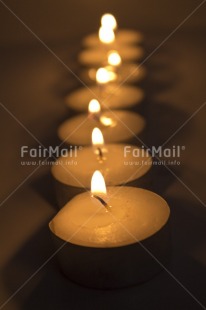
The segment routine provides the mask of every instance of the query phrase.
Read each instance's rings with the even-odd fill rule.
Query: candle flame
[[[120,65],[122,61],[120,56],[118,52],[116,51],[110,51],[108,54],[108,63],[113,66],[118,66]]]
[[[107,27],[113,29],[113,30],[117,28],[117,22],[115,18],[112,14],[108,13],[104,14],[101,18],[101,24],[103,27]]]
[[[101,111],[101,107],[99,102],[97,101],[99,100],[93,99],[89,102],[88,111],[91,113],[99,113]]]
[[[108,27],[100,27],[99,32],[99,39],[102,43],[109,44],[113,42],[114,42],[115,38],[115,35],[113,29]]]
[[[100,84],[105,84],[111,81],[113,81],[117,78],[117,74],[116,73],[111,71],[106,68],[99,68],[96,73],[96,81]]]
[[[103,135],[100,129],[96,127],[95,127],[92,132],[92,144],[95,145],[102,145],[104,144],[104,140]]]
[[[107,193],[105,182],[104,178],[100,171],[96,170],[93,175],[91,181],[91,193],[94,195],[102,195],[102,194],[106,195]]]

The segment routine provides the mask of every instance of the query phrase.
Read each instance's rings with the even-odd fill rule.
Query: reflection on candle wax
[[[105,125],[103,126],[108,126],[115,127],[116,126],[116,122],[111,118],[105,116],[101,116],[100,119],[101,124]]]

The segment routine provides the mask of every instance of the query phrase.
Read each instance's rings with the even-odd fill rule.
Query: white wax
[[[113,84],[104,87],[104,91],[101,92],[100,88],[97,86],[91,86],[90,89],[85,88],[81,88],[73,92],[66,97],[66,103],[68,107],[78,111],[88,111],[88,105],[91,100],[95,98],[100,102],[102,109],[114,109],[129,108],[135,105],[140,103],[144,96],[143,91],[139,88],[132,86],[124,86],[118,87],[118,84]]]
[[[144,129],[145,125],[145,120],[137,113],[120,110],[114,111],[106,111],[101,114],[103,116],[112,119],[113,125],[111,126],[105,126],[95,119],[93,119],[86,114],[82,114],[67,120],[58,128],[58,135],[60,139],[66,143],[73,145],[91,145],[91,139],[92,131],[95,127],[99,127],[102,132],[104,139],[106,143],[112,143],[124,141],[127,141],[138,135]]]
[[[144,78],[146,74],[146,70],[143,66],[139,66],[133,63],[126,63],[128,64],[124,64],[117,68],[117,78],[116,82],[119,83],[123,82],[127,84],[128,83],[134,83],[140,81]],[[95,68],[89,68],[91,69],[86,69],[82,71],[81,76],[82,80],[86,83],[94,83],[96,80],[96,73],[97,69]]]
[[[147,152],[142,149],[139,149],[135,146],[130,146],[129,151],[125,156],[124,149],[126,145],[122,144],[110,144],[102,146],[103,156],[102,162],[96,152],[96,147],[85,147],[82,149],[78,150],[77,155],[73,152],[66,157],[60,157],[52,168],[52,174],[56,180],[64,184],[71,186],[90,188],[91,181],[91,177],[96,170],[99,170],[103,174],[106,184],[110,186],[124,184],[140,178],[148,172],[152,165],[152,159]],[[139,155],[134,157],[134,152]],[[134,163],[129,165],[124,162]]]
[[[62,209],[59,212],[50,223],[50,227],[54,234],[66,241],[78,245],[90,247],[117,247],[135,243],[143,240],[153,235],[161,229],[166,223],[169,217],[170,211],[166,201],[154,193],[146,190],[130,187],[108,187],[107,201],[111,208],[111,212],[107,212],[104,206],[96,199],[92,197],[90,192],[86,192],[75,197]]]
[[[79,62],[83,65],[88,66],[100,66],[104,65],[107,61],[107,55],[109,50],[102,48],[93,48],[91,49],[84,50],[79,54],[78,58]],[[140,47],[126,46],[122,46],[117,49],[117,50],[120,56],[121,56],[122,62],[131,62],[139,60],[142,58],[144,53],[142,48]]]
[[[123,30],[117,30],[115,34],[115,43],[113,44],[114,48],[114,49],[119,47],[117,46],[136,44],[141,43],[143,39],[143,35],[139,32],[134,30],[121,29]],[[95,34],[91,34],[84,38],[83,43],[84,46],[89,47],[95,47],[99,45],[104,45],[99,39],[98,34],[94,33]]]

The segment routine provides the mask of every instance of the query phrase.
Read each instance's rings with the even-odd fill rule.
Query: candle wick
[[[99,147],[97,147],[98,154],[100,158],[100,160],[103,160],[103,152],[101,148]]]
[[[94,113],[93,117],[96,122],[100,122],[100,113]]]
[[[111,212],[111,206],[108,205],[104,200],[105,199],[103,199],[97,195],[92,195],[92,197],[96,198],[106,209],[106,210]]]
[[[100,122],[100,113],[90,113],[89,116],[90,119],[92,119],[97,122]]]

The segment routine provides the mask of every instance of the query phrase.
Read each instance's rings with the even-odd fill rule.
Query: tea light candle
[[[128,29],[118,29],[116,33],[115,34],[115,41],[111,47],[119,49],[118,48],[121,46],[126,46],[131,45],[138,44],[142,43],[143,39],[143,35],[139,31]],[[104,43],[100,41],[99,36],[96,32],[85,37],[82,42],[85,47],[89,48],[93,48],[98,46],[100,47],[104,46]]]
[[[115,74],[115,80],[120,83],[122,82],[127,83],[131,83],[139,81],[143,79],[146,71],[144,67],[133,64],[135,63],[122,64],[122,60],[118,52],[118,51],[113,50],[108,52],[107,57],[107,69],[109,66],[109,70]],[[99,69],[92,68],[84,70],[81,74],[81,78],[87,83],[91,83],[96,81],[96,77],[98,70]]]
[[[137,103],[143,98],[143,93],[141,89],[135,87],[127,86],[119,87],[119,85],[114,82],[119,75],[106,67],[102,68],[99,68],[96,72],[96,77],[95,75],[96,82],[98,86],[88,89],[82,88],[73,93],[67,98],[67,102],[69,106],[74,108],[78,110],[78,106],[74,99],[78,99],[80,103],[81,99],[85,104],[85,99],[89,99],[86,103],[86,107],[89,100],[91,100],[91,95],[94,95],[101,100],[101,104],[103,108],[113,109],[118,108],[124,107],[128,107]],[[85,105],[79,105],[79,109],[85,110]]]
[[[143,117],[136,113],[120,110],[116,110],[115,112],[111,111],[103,111],[101,114],[101,118],[97,120],[97,119],[92,118],[87,114],[82,114],[69,119],[64,122],[58,129],[58,135],[60,140],[70,145],[89,145],[91,140],[91,133],[94,127],[100,127],[103,133],[106,143],[111,143],[125,141],[129,142],[133,140],[135,135],[138,136],[142,132],[145,127],[145,121]]]
[[[100,172],[96,171],[92,178],[92,187],[91,191],[78,195],[65,205],[49,224],[51,230],[56,243],[57,249],[60,245],[64,244],[58,254],[61,267],[66,276],[73,281],[85,286],[97,288],[111,288],[127,286],[142,282],[153,276],[161,269],[160,265],[154,259],[147,251],[150,251],[154,257],[164,265],[168,258],[168,222],[170,211],[166,201],[156,194],[149,191],[137,188],[125,187],[109,187],[106,189],[103,178]]]
[[[107,51],[105,51],[104,47],[103,49],[99,48],[94,48],[90,49],[84,50],[78,54],[78,61],[83,65],[92,67],[93,66],[102,66],[107,60]],[[141,47],[127,46],[120,46],[122,47],[118,47],[118,51],[121,57],[123,62],[131,62],[138,61],[142,58],[144,53],[142,48]]]
[[[113,46],[117,46],[116,47],[124,45],[129,45],[138,44],[142,42],[143,40],[143,36],[139,31],[123,29],[117,29],[115,33],[115,41],[114,39],[109,43],[113,43]],[[102,38],[99,33],[99,35],[94,33],[85,37],[83,41],[83,45],[86,47],[92,47],[101,46],[105,44],[104,37]],[[104,14],[101,18],[101,28],[107,29],[115,31],[117,27],[117,22],[115,18],[112,14]]]
[[[93,147],[89,146],[78,150],[76,153],[71,152],[66,156],[60,157],[52,168],[51,171],[55,184],[56,197],[59,206],[61,207],[73,197],[77,194],[83,192],[85,188],[89,189],[91,176],[94,170],[100,170],[104,176],[106,183],[110,186],[125,184],[125,183],[130,186],[140,186],[145,187],[149,186],[151,182],[152,158],[146,150],[138,148],[132,145],[128,146],[124,144],[104,144],[104,139],[100,130],[96,128],[92,130],[92,141]],[[125,150],[129,148],[129,153]],[[129,165],[125,164],[129,161]]]
[[[126,63],[128,64],[123,64],[118,67],[118,73],[116,78],[116,82],[119,83],[124,82],[124,84],[132,83],[136,83],[141,81],[145,78],[146,74],[146,70],[145,67],[136,65],[135,63]],[[89,68],[91,69],[84,69],[80,74],[82,80],[86,83],[93,84],[96,80],[96,74],[98,69],[94,68]],[[120,86],[123,87],[125,86]]]
[[[101,101],[101,105],[102,109],[120,109],[129,108],[135,105],[140,104],[144,97],[144,92],[140,88],[132,86],[125,85],[120,87],[115,82],[111,85],[104,85],[104,92],[97,86],[91,86],[90,89],[84,88],[83,87],[74,91],[65,98],[65,102],[68,107],[79,112],[83,112],[87,111],[88,107],[88,102],[95,98]],[[96,77],[96,71],[95,73],[95,79]]]

